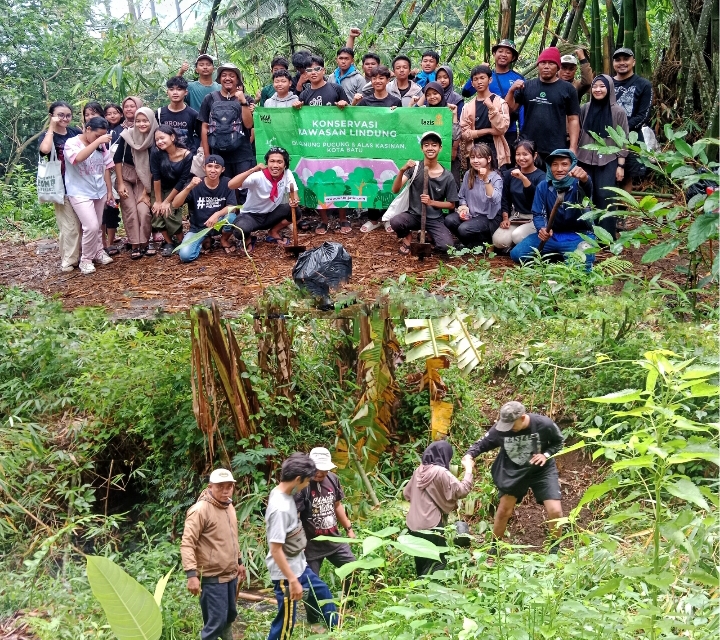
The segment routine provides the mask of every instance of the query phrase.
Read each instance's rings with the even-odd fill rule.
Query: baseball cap
[[[200,60],[205,59],[209,60],[214,66],[214,59],[210,54],[205,53],[201,54],[196,58],[195,65],[197,65]]]
[[[221,165],[219,166],[225,167],[225,163],[224,159],[220,156],[216,154],[210,154],[205,158],[204,165],[211,164],[211,163]]]
[[[499,413],[499,418],[495,425],[496,430],[502,432],[506,432],[511,430],[513,425],[516,420],[526,413],[526,409],[522,403],[515,401],[510,401],[502,406]]]
[[[573,55],[567,54],[568,55],[563,55],[561,58],[561,65],[564,64],[573,65],[577,66],[578,62],[577,58]]]
[[[318,471],[330,471],[336,468],[336,465],[332,462],[331,455],[328,449],[323,447],[316,447],[311,450],[308,457],[314,462]]]
[[[626,55],[634,58],[634,52],[629,48],[625,47],[621,47],[621,48],[616,49],[614,53],[613,54],[613,59],[618,56],[621,55]]]
[[[235,483],[236,482],[231,473],[231,472],[223,468],[214,470],[210,475],[209,483],[214,484],[229,482]]]
[[[436,139],[442,146],[442,139],[440,135],[436,132],[434,131],[430,131],[423,133],[420,138],[420,142],[421,146],[422,144],[426,139],[432,138]]]

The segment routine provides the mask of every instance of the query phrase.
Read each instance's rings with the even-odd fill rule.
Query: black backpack
[[[242,120],[242,106],[237,99],[224,100],[219,92],[213,92],[214,101],[211,107],[208,128],[208,140],[212,151],[226,152],[235,150],[240,147],[245,136]]]

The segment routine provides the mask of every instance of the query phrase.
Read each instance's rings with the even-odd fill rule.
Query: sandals
[[[368,233],[380,227],[383,224],[379,221],[375,221],[367,220],[360,228],[360,232],[364,233]]]
[[[242,255],[249,254],[247,255],[252,255],[256,246],[257,238],[251,235],[246,242],[245,248],[239,252]]]
[[[105,248],[105,252],[110,256],[114,256],[119,254],[120,253],[119,249],[115,246],[113,245],[109,245],[109,246]]]
[[[145,250],[145,255],[149,257],[155,256],[157,252],[155,245],[155,243],[151,241],[147,246]]]
[[[401,243],[400,246],[399,250],[400,254],[405,255],[409,255],[410,253],[410,246],[405,244],[406,243]]]
[[[222,246],[223,252],[227,255],[231,255],[235,253],[236,253],[236,247],[231,245],[232,246]]]
[[[265,239],[265,243],[276,244],[282,246],[288,246],[291,242],[286,238],[277,238],[266,234]]]
[[[320,235],[325,235],[327,232],[328,227],[327,223],[321,222],[316,226],[315,230],[315,234]]]
[[[302,220],[298,222],[298,230],[304,232],[310,231],[312,226],[309,220]]]
[[[386,221],[382,224],[384,224],[385,231],[388,233],[394,233],[394,231],[391,225],[391,223],[390,221]]]
[[[352,228],[351,223],[347,220],[341,220],[340,223],[340,227],[339,229],[340,233],[346,235],[351,233],[352,232]]]
[[[143,252],[139,247],[137,248],[132,248],[130,256],[131,260],[137,260],[143,257]]]
[[[162,244],[160,253],[162,257],[168,257],[172,256],[175,247],[172,243],[168,243],[166,242]]]

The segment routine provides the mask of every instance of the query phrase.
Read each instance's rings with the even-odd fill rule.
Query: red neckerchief
[[[263,173],[267,180],[271,182],[272,187],[271,188],[270,198],[272,202],[276,201],[279,195],[278,186],[282,178],[278,179],[273,178],[268,168],[263,169]]]

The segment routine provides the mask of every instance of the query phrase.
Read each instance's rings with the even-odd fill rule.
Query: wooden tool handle
[[[426,214],[426,204],[423,202],[421,206],[421,220],[420,241],[421,245],[425,243]],[[423,195],[428,195],[428,188],[429,174],[427,170],[427,167],[423,166],[423,171],[424,175],[423,180]]]
[[[293,245],[296,246],[298,245],[298,234],[296,214],[296,207],[291,203],[291,208],[293,231]],[[294,202],[294,198],[295,190],[294,185],[290,184],[290,200]]]

